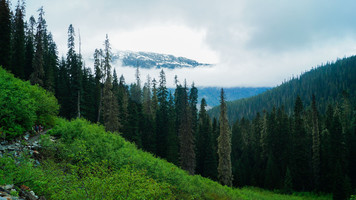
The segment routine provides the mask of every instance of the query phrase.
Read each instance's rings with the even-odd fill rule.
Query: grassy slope
[[[232,189],[200,176],[190,176],[188,173],[174,165],[136,148],[135,145],[125,141],[122,137],[115,133],[111,133],[105,132],[102,126],[90,124],[86,121],[82,120],[76,120],[69,122],[61,120],[51,133],[62,137],[61,142],[66,146],[62,156],[67,157],[72,154],[77,155],[78,151],[83,152],[92,152],[86,155],[90,161],[110,160],[115,168],[122,168],[128,166],[132,167],[137,170],[146,172],[147,177],[151,178],[157,182],[170,185],[175,198],[182,199],[192,198],[193,199],[296,199],[331,199],[327,197],[315,197],[317,196],[307,197],[289,196],[277,194],[263,190],[254,188]],[[80,151],[75,147],[85,144]],[[73,160],[70,162],[79,162],[79,160]]]
[[[0,158],[0,184],[24,184],[30,186],[37,194],[44,195],[49,199],[172,199],[300,199],[308,199],[309,197],[286,196],[254,188],[232,189],[200,176],[190,176],[187,172],[168,162],[136,148],[134,144],[127,142],[117,133],[106,132],[104,127],[79,119],[70,122],[59,119],[50,134],[60,136],[59,142],[50,142],[48,135],[42,138],[42,154],[46,159],[38,166],[33,165],[33,160],[20,157],[15,158],[8,155]],[[2,77],[7,77],[21,85],[20,81],[0,70]],[[13,87],[11,92],[26,92],[20,87]],[[326,197],[314,197],[311,199],[331,199]],[[57,106],[52,106],[52,112],[56,112]],[[18,106],[23,105],[20,100]],[[9,119],[16,120],[16,118],[9,117]],[[5,87],[1,90],[9,89]]]

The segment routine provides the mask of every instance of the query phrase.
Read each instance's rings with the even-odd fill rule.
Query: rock
[[[0,197],[0,200],[11,200],[11,197]]]
[[[10,190],[13,189],[14,185],[12,184],[11,185],[7,185],[3,188],[6,190]]]
[[[25,140],[27,141],[29,138],[29,134],[26,134],[24,137]]]

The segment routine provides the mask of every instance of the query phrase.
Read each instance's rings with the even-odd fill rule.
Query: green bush
[[[15,78],[12,74],[7,72],[0,67],[0,133],[3,138],[11,139],[23,133],[27,130],[30,130],[35,123],[41,124],[47,127],[53,125],[56,116],[58,112],[59,106],[56,99],[52,94],[37,86],[32,86],[29,82],[25,82],[19,79]]]

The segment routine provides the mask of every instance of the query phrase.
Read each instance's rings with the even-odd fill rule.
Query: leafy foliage
[[[0,132],[4,135],[2,137],[11,138],[21,134],[25,131],[30,129],[36,123],[41,124],[47,127],[54,125],[54,120],[57,114],[59,107],[56,100],[52,94],[37,86],[32,86],[28,83],[15,78],[13,75],[0,68]]]

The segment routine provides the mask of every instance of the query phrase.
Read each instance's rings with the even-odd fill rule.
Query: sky
[[[37,9],[43,5],[49,32],[53,34],[54,40],[58,46],[59,56],[65,55],[67,51],[67,32],[69,24],[73,24],[77,35],[76,44],[79,49],[79,43],[78,37],[80,32],[82,53],[88,64],[96,48],[102,48],[107,33],[114,53],[119,50],[144,51],[169,54],[190,58],[202,63],[215,64],[211,67],[199,67],[195,69],[188,69],[166,70],[168,87],[173,85],[174,75],[178,76],[180,80],[187,79],[188,83],[195,82],[196,86],[245,87],[276,86],[287,80],[322,64],[356,54],[356,11],[356,1],[352,0],[301,0],[295,1],[277,0],[128,0],[34,0],[26,2],[26,20],[30,16],[38,17]],[[128,84],[135,79],[135,70],[115,65],[118,75],[123,74]],[[153,78],[159,76],[159,70],[141,70],[141,79],[145,80],[148,73]],[[17,1],[12,0],[13,8]]]

